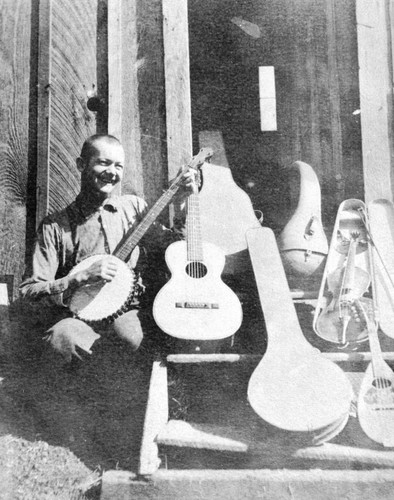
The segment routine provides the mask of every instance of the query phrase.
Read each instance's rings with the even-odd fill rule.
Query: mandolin
[[[113,257],[117,259],[117,273],[111,282],[100,281],[96,283],[82,285],[75,290],[70,299],[68,306],[74,316],[88,323],[113,320],[127,310],[135,295],[136,275],[126,262],[142,238],[163,210],[169,204],[181,185],[183,171],[181,171],[166,192],[161,196],[147,213],[136,228],[131,228],[124,236],[113,253]],[[202,148],[186,167],[197,169],[208,159],[212,156],[213,152],[210,148]],[[102,259],[103,255],[91,255],[81,261],[71,270],[70,275],[88,268],[96,261]]]
[[[268,228],[249,229],[246,234],[250,255],[266,326],[268,344],[266,352],[252,374],[248,386],[248,399],[255,412],[265,421],[274,426],[283,430],[303,433],[315,443],[331,438],[343,428],[347,420],[352,397],[352,387],[346,375],[336,364],[322,356],[320,352],[307,342],[300,327],[273,232]]]
[[[241,325],[243,316],[241,304],[236,294],[222,281],[221,276],[225,263],[225,255],[220,247],[202,240],[199,199],[199,193],[194,193],[187,198],[187,206],[186,241],[179,241],[171,244],[167,249],[165,256],[166,261],[172,277],[157,294],[153,304],[153,316],[158,326],[166,333],[177,338],[191,340],[214,340],[226,338],[234,334]]]
[[[378,334],[379,313],[375,295],[376,285],[376,276],[374,270],[374,248],[376,250],[372,241],[370,239],[369,244],[370,262],[372,278],[372,288],[374,303],[374,317],[372,321],[362,305],[361,305],[368,328],[368,334],[371,353],[371,362],[368,366],[362,381],[358,398],[358,418],[361,426],[364,431],[370,438],[386,447],[394,447],[394,373],[383,357],[379,341]]]
[[[327,277],[327,282],[331,297],[331,299],[319,316],[316,323],[316,333],[324,339],[345,346],[351,343],[365,340],[367,333],[367,325],[359,305],[369,308],[371,300],[362,296],[368,290],[370,283],[370,276],[368,272],[361,268],[355,266],[355,258],[359,241],[359,231],[352,231],[348,243],[348,250],[347,257],[343,266],[330,273]]]

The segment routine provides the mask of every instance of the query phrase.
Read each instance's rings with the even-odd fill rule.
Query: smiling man
[[[138,246],[131,255],[129,262],[135,273],[136,281],[133,292],[133,300],[126,311],[109,324],[93,326],[72,316],[67,306],[71,296],[78,287],[103,281],[110,282],[115,278],[118,266],[117,260],[111,255],[128,230],[137,226],[147,211],[145,200],[133,195],[117,196],[115,192],[123,177],[125,157],[124,150],[118,139],[109,135],[94,135],[87,139],[76,162],[81,175],[81,190],[74,202],[61,211],[46,217],[39,227],[31,265],[20,288],[22,297],[30,301],[39,301],[51,304],[52,326],[46,331],[45,340],[68,363],[75,357],[80,359],[83,352],[91,353],[90,348],[103,332],[117,335],[124,340],[135,350],[139,348],[144,335],[139,316],[142,304],[146,305],[144,298],[144,265],[140,263]],[[172,232],[155,222],[144,238],[144,257],[152,255],[151,268],[158,252],[163,253],[166,246],[174,240]],[[195,189],[194,172],[184,172],[180,199]],[[69,273],[79,262],[92,255],[102,256],[85,269],[78,272]]]

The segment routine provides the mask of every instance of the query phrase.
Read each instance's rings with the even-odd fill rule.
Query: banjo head
[[[114,278],[111,282],[100,281],[96,283],[84,285],[78,288],[73,294],[69,304],[69,308],[76,317],[87,322],[101,321],[110,318],[119,312],[122,307],[127,303],[134,286],[134,272],[121,260],[114,257],[117,261],[117,272]],[[95,262],[103,258],[103,255],[94,255],[85,259],[75,266],[70,275],[88,268]]]
[[[269,359],[263,359],[258,366],[250,379],[248,389],[248,399],[255,412],[264,420],[274,426],[284,430],[298,432],[315,432],[343,420],[349,411],[353,393],[351,385],[344,372],[332,362],[319,356],[312,356],[297,360],[287,366],[280,363],[276,357],[271,364]]]

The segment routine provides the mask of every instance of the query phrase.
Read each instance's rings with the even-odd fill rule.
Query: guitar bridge
[[[176,302],[175,305],[176,308],[195,309],[219,309],[219,304],[215,303],[197,302]]]

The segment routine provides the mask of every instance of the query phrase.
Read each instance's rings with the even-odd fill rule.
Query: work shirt
[[[31,266],[27,273],[28,277],[20,285],[21,296],[33,301],[47,297],[56,304],[63,306],[63,293],[68,287],[68,275],[72,268],[86,257],[97,254],[111,254],[129,229],[138,225],[147,210],[147,206],[144,200],[134,195],[115,196],[109,198],[100,206],[91,207],[80,194],[74,202],[65,209],[45,218],[38,229]],[[163,251],[165,247],[175,239],[170,230],[155,222],[145,237],[152,248],[153,254],[158,251]],[[134,252],[129,262],[131,267],[136,267],[136,257]]]

